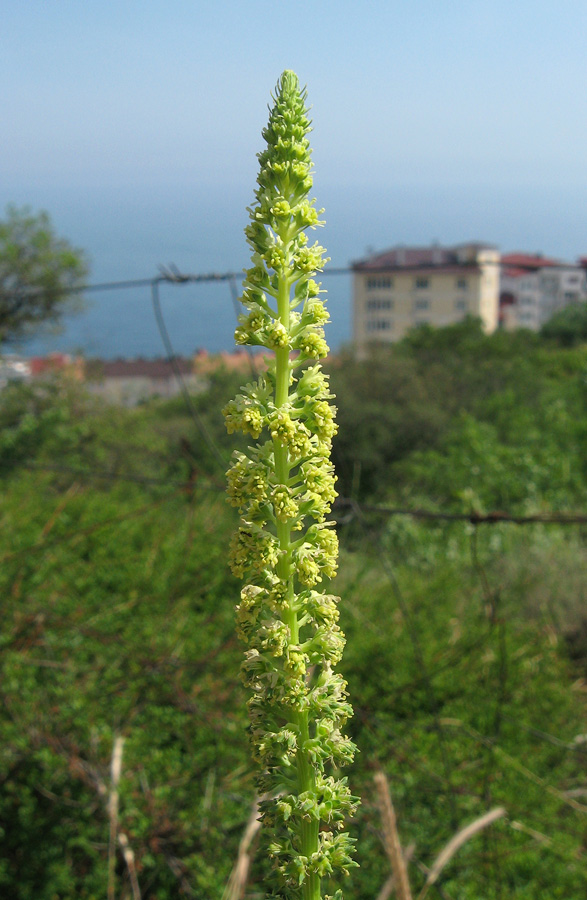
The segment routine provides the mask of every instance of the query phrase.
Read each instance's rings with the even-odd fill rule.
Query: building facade
[[[205,389],[206,382],[204,378],[194,372],[193,359],[176,357],[173,365],[166,359],[136,359],[92,360],[86,366],[87,390],[113,404],[131,407],[155,397],[168,399],[177,396],[184,387],[193,394]]]
[[[480,317],[488,334],[496,329],[499,321],[499,280],[500,254],[496,248],[487,244],[472,243],[448,247],[436,245],[428,247],[396,247],[353,264],[353,338],[355,350],[359,356],[364,356],[370,343],[393,342],[403,337],[410,328],[426,323],[439,327],[457,322],[469,315]]]
[[[500,318],[502,326],[508,330],[521,327],[536,331],[558,311],[564,307],[585,300],[587,295],[585,269],[536,254],[512,253],[503,256],[500,292]]]

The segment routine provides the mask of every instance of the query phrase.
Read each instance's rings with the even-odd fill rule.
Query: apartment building
[[[500,291],[500,319],[502,327],[508,330],[521,327],[537,331],[552,315],[565,306],[585,300],[587,293],[586,276],[585,269],[537,254],[512,253],[502,256],[502,269]]]
[[[499,319],[499,283],[500,253],[493,245],[479,243],[469,243],[450,247],[435,245],[424,247],[398,247],[376,254],[353,264],[353,340],[357,354],[363,357],[369,344],[375,342],[393,342],[402,338],[409,329],[424,323],[440,326],[448,325],[471,315],[480,317],[488,334],[497,328]]]

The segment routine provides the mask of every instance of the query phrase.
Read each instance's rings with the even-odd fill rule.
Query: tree
[[[44,211],[34,214],[27,208],[8,206],[5,221],[0,221],[0,346],[6,342],[25,339],[46,324],[56,325],[64,311],[74,311],[78,298],[76,292],[83,284],[88,272],[88,264],[84,253],[56,234],[48,214]]]
[[[544,337],[556,340],[563,346],[569,347],[587,341],[587,302],[569,305],[554,314],[552,318],[543,325],[541,333]]]

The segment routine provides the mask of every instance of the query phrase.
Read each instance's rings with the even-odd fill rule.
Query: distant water
[[[182,272],[240,272],[248,263],[249,253],[243,234],[253,190],[189,186],[157,187],[48,188],[22,187],[0,189],[0,209],[10,202],[48,211],[59,234],[86,250],[91,260],[91,283],[153,277],[161,265],[175,264]],[[587,252],[587,191],[549,188],[430,187],[344,188],[316,184],[319,206],[325,206],[326,227],[316,231],[316,238],[327,247],[332,267],[343,267],[369,252],[397,244],[426,244],[435,240],[447,244],[479,239],[497,244],[504,252],[519,249],[573,259]],[[107,358],[163,355],[163,346],[154,320],[149,287],[87,294],[84,312],[65,320],[63,333],[30,341],[21,349],[31,355],[60,350]],[[201,347],[211,352],[234,348],[235,315],[228,283],[209,285],[161,285],[161,300],[166,323],[176,353],[188,354]],[[329,343],[335,350],[351,339],[351,281],[349,275],[323,277],[332,320],[328,328]]]

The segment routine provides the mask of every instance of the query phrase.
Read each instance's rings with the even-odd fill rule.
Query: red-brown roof
[[[460,271],[464,268],[478,270],[479,266],[475,261],[463,261],[459,251],[463,247],[443,247],[438,245],[423,247],[397,247],[375,254],[365,259],[354,263],[352,268],[356,271],[384,271],[400,269],[406,271],[428,268],[438,272],[451,272]],[[468,245],[480,248],[488,245]]]
[[[502,255],[503,273],[511,277],[517,277],[535,272],[542,268],[551,267],[555,267],[561,265],[560,261],[545,257],[540,254],[531,254],[516,252]]]
[[[57,372],[64,369],[72,363],[72,359],[69,355],[61,353],[52,353],[45,357],[32,357],[29,361],[31,375],[36,376]]]
[[[117,359],[110,361],[103,361],[100,366],[102,377],[115,378],[133,378],[141,377],[157,379],[166,379],[174,377],[175,371],[179,371],[183,375],[190,375],[193,371],[193,361],[189,359],[177,357],[173,367],[167,359],[154,359],[150,360],[138,358],[133,360]]]

